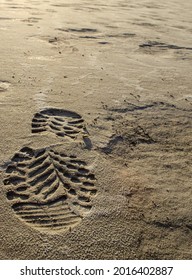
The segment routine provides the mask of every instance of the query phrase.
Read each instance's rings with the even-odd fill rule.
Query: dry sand
[[[192,137],[192,84],[191,80],[192,60],[192,2],[188,0],[150,0],[97,0],[52,0],[48,1],[28,0],[1,0],[0,5],[0,133],[1,137],[0,146],[0,259],[192,259],[192,191],[191,187]]]

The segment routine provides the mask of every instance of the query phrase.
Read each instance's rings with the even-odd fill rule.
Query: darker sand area
[[[192,83],[191,79],[192,63],[192,4],[190,0],[179,1],[119,0],[99,1],[83,0],[51,0],[46,1],[2,0],[0,4],[0,121],[0,259],[192,259],[192,253],[192,114]]]

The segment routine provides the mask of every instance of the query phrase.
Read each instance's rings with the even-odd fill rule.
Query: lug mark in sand
[[[83,136],[88,134],[87,129],[86,131],[85,123],[82,117],[78,114],[74,112],[60,109],[50,108],[51,109],[47,109],[40,111],[41,112],[35,114],[32,120],[32,133],[38,133],[46,131],[52,132],[53,133],[60,137],[66,137],[66,136],[71,138],[74,139],[80,134]]]
[[[48,148],[38,150],[34,150],[28,147],[24,147],[14,155],[6,169],[5,173],[4,184],[6,188],[6,195],[11,204],[13,211],[24,221],[30,225],[43,230],[59,230],[68,229],[77,225],[92,207],[92,198],[97,194],[97,189],[95,186],[95,175],[89,169],[85,161],[79,159],[74,155],[67,155],[63,152],[59,152],[54,149]]]
[[[7,91],[10,85],[10,83],[9,82],[4,80],[0,80],[0,92],[4,92]]]

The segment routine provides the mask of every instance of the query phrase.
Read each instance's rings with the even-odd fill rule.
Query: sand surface
[[[192,34],[192,2],[188,0],[158,0],[107,0],[52,0],[48,1],[30,0],[1,0],[0,7],[0,162],[0,259],[192,259],[192,253],[192,144]]]

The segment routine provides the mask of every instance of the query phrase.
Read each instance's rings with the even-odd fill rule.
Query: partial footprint
[[[74,112],[60,109],[49,108],[51,109],[47,109],[40,111],[41,112],[35,114],[32,121],[32,133],[39,133],[44,131],[48,131],[53,133],[57,135],[57,136],[64,137],[66,136],[74,139],[75,138],[80,134],[80,135],[84,136],[88,134],[85,126],[85,123],[82,117],[78,114]]]
[[[73,155],[67,155],[54,149],[48,148],[38,150],[34,150],[25,146],[17,153],[13,157],[5,172],[6,176],[4,182],[7,192],[7,199],[9,200],[14,211],[21,219],[32,226],[45,230],[54,230],[68,229],[78,224],[89,211],[92,207],[92,197],[96,195],[97,189],[95,186],[95,175],[89,169],[85,161],[79,159]]]

